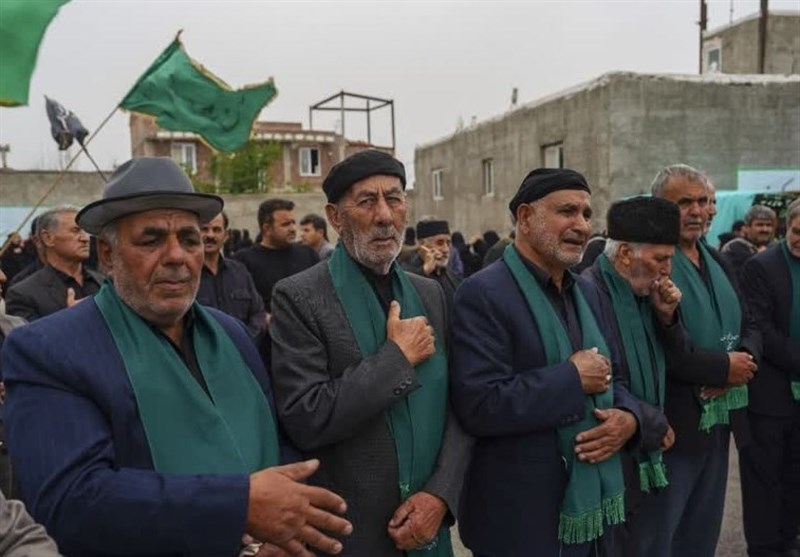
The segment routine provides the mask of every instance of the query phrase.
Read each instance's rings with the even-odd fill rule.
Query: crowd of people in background
[[[84,556],[105,555],[309,556],[316,552],[364,557],[451,557],[450,528],[457,520],[462,539],[477,557],[713,557],[722,525],[731,436],[739,454],[747,551],[752,557],[797,555],[800,486],[800,199],[789,204],[782,219],[770,207],[755,205],[712,247],[705,238],[716,212],[715,187],[704,173],[682,164],[660,169],[647,196],[617,201],[609,207],[602,233],[592,233],[592,189],[583,175],[570,169],[535,169],[525,176],[509,206],[513,229],[502,237],[492,229],[472,237],[432,214],[409,226],[405,168],[389,154],[368,149],[334,165],[323,184],[325,211],[298,216],[291,200],[270,197],[258,205],[254,240],[247,229],[232,229],[220,197],[198,193],[172,159],[142,157],[123,164],[111,177],[102,198],[84,207],[57,206],[35,217],[27,240],[12,233],[0,267],[0,493],[24,501],[53,538],[16,503],[0,497],[0,555],[58,555]]]

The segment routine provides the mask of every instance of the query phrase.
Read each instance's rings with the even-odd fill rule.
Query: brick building
[[[321,130],[304,130],[301,122],[273,122],[255,121],[253,128],[253,139],[266,142],[276,142],[280,147],[282,155],[269,166],[270,177],[259,184],[261,191],[265,191],[265,184],[269,183],[273,191],[296,191],[313,192],[319,190],[325,177],[333,165],[354,153],[369,148],[375,148],[394,154],[393,148],[375,146],[363,141],[349,140],[336,132]],[[159,128],[152,117],[136,113],[130,113],[130,127],[132,156],[170,156],[200,180],[209,183],[215,182],[208,167],[214,150],[202,141],[198,134],[166,131]]]

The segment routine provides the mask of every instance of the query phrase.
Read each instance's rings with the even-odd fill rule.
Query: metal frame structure
[[[395,134],[394,101],[391,99],[386,99],[365,95],[346,92],[343,90],[309,107],[309,129],[313,129],[313,115],[315,111],[333,111],[340,112],[341,116],[342,136],[345,137],[345,112],[365,112],[367,125],[367,142],[372,146],[371,133],[371,112],[382,108],[386,106],[390,106],[391,116],[391,130],[392,142],[391,149],[395,150],[396,139]],[[365,106],[361,107],[347,106],[347,98],[365,101]],[[330,106],[331,101],[339,100],[339,106]],[[374,105],[371,103],[378,103]]]

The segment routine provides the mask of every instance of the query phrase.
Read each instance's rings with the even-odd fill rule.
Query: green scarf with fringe
[[[448,366],[445,348],[437,337],[435,354],[415,367],[421,387],[403,398],[386,411],[386,419],[394,440],[398,459],[399,493],[403,500],[422,489],[434,471],[444,435],[448,392]],[[340,241],[327,263],[336,293],[355,337],[361,353],[365,357],[375,354],[386,341],[386,315],[373,288]],[[406,275],[395,262],[390,269],[394,299],[399,302],[403,319],[427,315],[415,289]],[[413,557],[451,557],[452,551],[449,529],[443,524],[436,538],[428,546],[405,553]]]
[[[705,244],[698,242],[697,247],[703,265],[707,271],[710,278],[710,290],[697,268],[683,253],[679,245],[672,260],[673,264],[672,280],[681,291],[680,317],[682,324],[695,344],[704,349],[728,352],[734,351],[739,346],[741,331],[741,308],[736,292],[721,266],[714,260]],[[730,424],[730,411],[745,408],[748,404],[748,387],[744,385],[730,388],[726,394],[709,400],[701,400],[698,395],[702,410],[699,426],[700,431],[709,432],[713,426]]]
[[[790,338],[800,342],[800,259],[792,255],[788,248],[787,239],[781,241],[781,249],[787,262],[790,271],[792,288],[791,297],[790,321],[789,334]],[[791,384],[792,392],[794,400],[800,401],[800,370],[794,370],[793,377]]]
[[[589,542],[602,536],[605,525],[614,525],[624,522],[624,483],[620,458],[617,453],[602,463],[592,464],[579,460],[574,451],[576,435],[600,424],[592,412],[597,408],[605,409],[613,407],[613,384],[606,392],[586,396],[585,418],[581,421],[558,429],[559,444],[567,469],[568,481],[560,512],[559,529],[559,540],[568,545]],[[503,257],[524,297],[538,328],[548,365],[556,365],[564,362],[573,354],[573,349],[566,330],[547,297],[520,257],[513,243],[505,249]],[[608,358],[609,350],[590,307],[576,284],[571,290],[581,327],[583,348],[597,347],[599,352]]]
[[[120,299],[112,283],[106,282],[94,299],[110,330],[130,380],[156,472],[179,474],[221,474],[248,473],[279,464],[279,447],[275,423],[266,397],[238,349],[223,328],[209,312],[195,302],[192,306],[194,321],[192,332],[197,361],[208,388],[210,398],[195,379],[168,340],[155,332],[149,324]]]
[[[628,282],[618,274],[605,254],[601,254],[598,261],[602,277],[609,291],[629,370],[631,390],[636,397],[663,410],[666,378],[665,371],[666,367],[664,350],[656,333],[653,310],[649,299],[635,296]],[[651,489],[667,487],[668,483],[661,450],[655,450],[645,454],[641,452],[635,456],[637,462],[641,490],[648,493]]]

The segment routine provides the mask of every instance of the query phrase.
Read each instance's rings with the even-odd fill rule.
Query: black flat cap
[[[406,176],[403,164],[389,154],[376,150],[365,150],[354,154],[333,166],[323,183],[322,187],[327,197],[328,202],[333,203],[339,200],[354,183],[375,175],[382,175],[395,176],[400,178],[404,190],[406,185]]]
[[[642,196],[619,201],[612,204],[607,213],[607,232],[610,239],[627,242],[666,245],[674,245],[679,243],[680,221],[680,212],[678,207],[675,203],[659,198]]]
[[[509,208],[512,214],[516,216],[516,210],[521,204],[530,203],[542,198],[551,193],[561,190],[582,190],[592,194],[589,186],[583,175],[573,170],[566,169],[540,168],[530,172],[524,179],[515,195],[509,203]]]
[[[418,222],[416,226],[416,235],[419,240],[441,234],[450,234],[448,221],[444,220],[424,220]]]
[[[197,214],[201,222],[209,221],[222,211],[224,201],[216,195],[196,193],[190,179],[175,161],[167,157],[142,157],[129,160],[115,170],[106,185],[102,199],[89,204],[78,213],[76,220],[79,226],[91,234],[97,235],[105,225],[123,216],[155,209],[177,209],[189,211]]]

